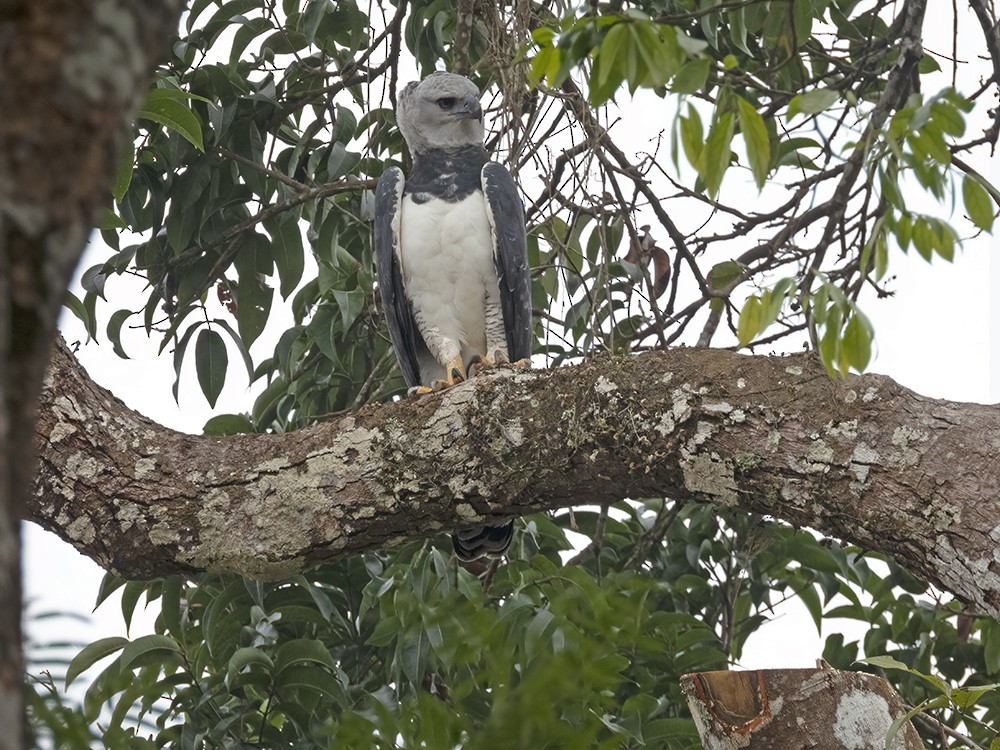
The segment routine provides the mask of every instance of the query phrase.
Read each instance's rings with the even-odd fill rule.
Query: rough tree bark
[[[826,750],[884,750],[886,737],[893,721],[907,712],[900,698],[884,678],[868,674],[819,668],[766,670],[740,672],[722,671],[685,675],[681,683],[706,750],[775,750],[781,748],[814,748]],[[890,750],[919,750],[924,746],[912,725],[907,721],[895,734]]]
[[[42,463],[28,517],[57,533],[105,567],[128,577],[147,577],[181,571],[228,570],[256,577],[284,577],[316,562],[471,523],[564,506],[654,496],[716,502],[775,517],[880,551],[994,617],[1000,615],[1000,439],[1000,408],[925,399],[883,376],[868,375],[832,382],[812,356],[751,357],[720,350],[683,349],[624,358],[600,358],[588,364],[542,372],[499,372],[414,401],[379,405],[291,434],[200,437],[171,432],[134,413],[91,381],[66,350],[60,349],[43,395],[39,431]]]
[[[178,19],[180,0],[0,0],[0,297],[0,729],[0,748],[23,747],[20,576],[19,523],[31,492],[35,406],[47,364],[57,316],[71,273],[104,204],[122,139],[129,131],[129,118],[141,100],[153,66]]]

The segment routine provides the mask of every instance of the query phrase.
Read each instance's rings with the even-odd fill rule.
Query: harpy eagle
[[[464,381],[470,368],[476,372],[495,363],[513,362],[527,365],[532,339],[531,302],[524,209],[512,176],[501,164],[490,160],[483,145],[484,127],[479,90],[467,77],[440,71],[402,89],[396,110],[397,124],[409,148],[413,165],[408,178],[395,166],[385,170],[376,187],[374,232],[379,286],[391,341],[407,386],[421,393]],[[501,526],[464,529],[452,534],[455,552],[464,559],[503,554],[512,542],[513,522]]]

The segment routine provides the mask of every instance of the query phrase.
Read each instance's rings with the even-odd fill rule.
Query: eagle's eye
[[[450,97],[442,97],[437,100],[437,103],[442,110],[447,110],[453,107],[457,101],[456,98]]]

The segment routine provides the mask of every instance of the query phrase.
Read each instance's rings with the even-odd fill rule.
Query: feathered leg
[[[465,366],[462,360],[460,346],[458,342],[443,335],[438,328],[427,323],[424,315],[417,313],[414,318],[420,333],[428,349],[437,362],[445,369],[445,379],[429,384],[435,390],[462,382],[467,378]]]

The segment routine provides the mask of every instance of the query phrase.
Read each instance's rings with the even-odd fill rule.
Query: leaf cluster
[[[828,634],[822,656],[836,668],[851,669],[860,655],[886,654],[923,673],[941,675],[930,682],[905,672],[889,672],[905,699],[930,709],[944,679],[958,681],[976,696],[951,712],[937,712],[938,719],[984,739],[1000,705],[988,687],[1000,670],[1000,646],[995,622],[964,613],[956,603],[935,603],[923,596],[927,586],[896,565],[801,531],[709,507],[648,501],[525,519],[509,563],[469,569],[455,564],[447,545],[409,544],[394,551],[352,558],[283,582],[269,583],[215,575],[131,583],[107,576],[99,600],[119,589],[126,623],[142,600],[159,609],[154,633],[133,638],[105,638],[84,647],[64,671],[67,683],[91,674],[82,709],[85,723],[100,720],[102,742],[108,747],[216,746],[319,747],[634,747],[697,748],[699,742],[678,684],[680,674],[724,668],[741,657],[745,645],[784,600],[799,599],[820,633],[845,617],[866,624],[863,643]],[[583,534],[588,543],[581,552],[570,551],[568,536]]]

